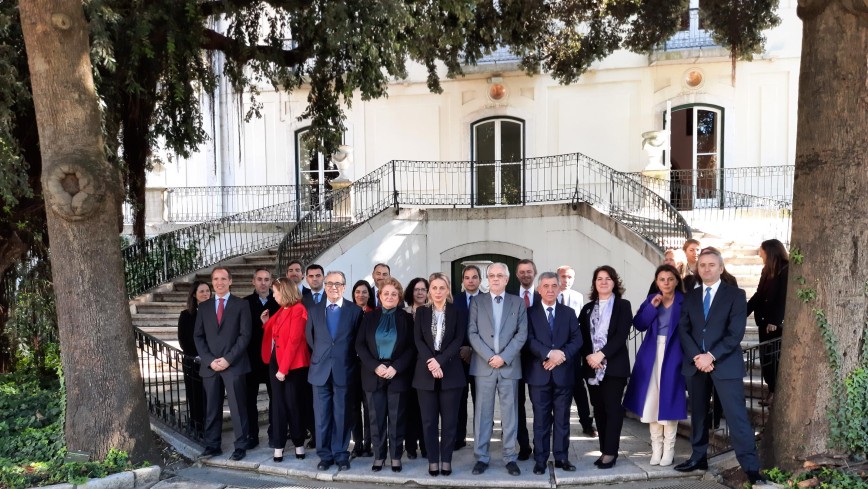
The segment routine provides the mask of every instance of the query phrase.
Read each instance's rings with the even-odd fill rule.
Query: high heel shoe
[[[296,459],[302,460],[305,459],[305,450],[304,446],[299,446],[301,447],[296,447],[295,451],[295,455]]]
[[[399,460],[396,465],[395,461],[392,461],[392,463],[391,467],[392,471],[397,473],[402,471],[402,464]]]
[[[374,463],[371,468],[372,471],[377,472],[381,471],[384,466],[385,462],[385,459],[381,460],[375,460]]]
[[[283,450],[281,449],[276,449],[274,450],[273,461],[276,462],[282,462],[283,460]]]
[[[429,464],[429,471],[428,469],[429,475],[436,477],[440,474],[439,466],[436,464]]]
[[[593,463],[595,466],[599,466],[602,462],[603,456],[601,455],[598,459],[593,462]]]
[[[609,469],[613,467],[616,463],[618,456],[619,455],[615,455],[613,459],[608,462],[604,462],[601,460],[597,467],[599,468],[597,469]]]
[[[451,463],[447,464],[443,463],[441,467],[440,472],[441,475],[446,476],[450,476],[452,473]]]

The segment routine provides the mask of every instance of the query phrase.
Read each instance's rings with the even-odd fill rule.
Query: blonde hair
[[[453,297],[451,291],[451,283],[448,277],[444,274],[440,272],[435,272],[430,275],[428,280],[429,284],[428,300],[430,304],[432,302],[430,294],[431,283],[435,280],[441,280],[445,282],[447,287],[447,296],[446,300],[449,304],[453,302]]]
[[[281,307],[287,307],[292,306],[301,301],[301,295],[296,284],[286,277],[279,277],[272,285],[278,292],[280,296],[280,300],[275,299]]]
[[[399,299],[399,305],[404,295],[404,291],[402,286],[400,282],[395,278],[390,276],[382,281],[381,285],[378,289],[378,296],[380,295],[385,287],[391,285],[397,290]],[[382,298],[378,297],[380,299],[380,303],[382,303]]]

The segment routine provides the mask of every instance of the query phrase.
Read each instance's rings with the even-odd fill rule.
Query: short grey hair
[[[711,255],[717,257],[719,264],[722,268],[725,266],[724,261],[721,254],[718,250],[714,249],[709,249],[705,248],[707,249],[702,250],[697,260],[703,256]]]
[[[343,284],[346,285],[347,281],[345,275],[342,271],[334,270],[330,270],[326,273],[325,277],[326,277],[332,274],[337,274],[341,276]]]
[[[510,275],[509,269],[507,265],[505,263],[499,262],[495,262],[488,266],[487,273],[494,267],[499,267],[503,269],[507,279],[509,279]]]
[[[539,275],[537,284],[540,285],[544,279],[550,279],[554,278],[556,280],[556,284],[560,286],[560,281],[559,277],[556,273],[552,272],[543,272]]]

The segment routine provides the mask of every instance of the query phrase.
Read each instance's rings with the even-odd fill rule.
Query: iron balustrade
[[[412,207],[477,207],[550,203],[572,204],[575,209],[581,201],[590,204],[607,214],[661,249],[680,245],[691,236],[690,228],[674,207],[656,193],[644,187],[632,178],[580,153],[525,159],[513,162],[433,161],[394,160],[344,188],[334,190],[329,199],[311,208],[280,243],[276,272],[281,273],[292,259],[309,263],[364,221],[389,208]],[[486,176],[485,184],[480,184],[480,175]]]
[[[786,244],[790,242],[794,165],[784,166],[729,168],[710,170],[668,170],[668,179],[639,173],[629,173],[629,177],[657,193],[670,202],[690,224],[692,228],[733,237],[733,233],[743,233],[748,240],[777,238]],[[732,223],[739,224],[740,228],[734,229]]]
[[[199,443],[204,441],[203,427],[193,414],[197,402],[204,402],[203,395],[201,377],[192,374],[192,369],[198,367],[191,358],[185,356],[182,351],[134,327],[135,341],[137,346],[140,369],[142,374],[144,391],[149,412],[152,418],[159,421],[171,429]]]
[[[681,25],[681,30],[674,35],[662,44],[661,50],[666,51],[684,49],[712,47],[718,46],[711,37],[711,32],[703,28],[701,16],[698,8],[688,8],[682,16]]]
[[[299,210],[292,202],[270,206],[183,228],[132,244],[122,250],[128,297],[135,297],[159,285],[232,257],[250,253],[278,245],[287,232],[299,220]]]

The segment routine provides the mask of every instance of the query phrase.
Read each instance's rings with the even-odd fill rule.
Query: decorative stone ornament
[[[701,88],[704,86],[705,80],[704,74],[702,70],[698,68],[690,68],[684,73],[683,82],[685,88],[692,90],[696,90]]]
[[[349,178],[347,177],[347,173],[353,162],[353,148],[349,145],[340,145],[335,153],[332,154],[331,158],[332,162],[338,169],[340,173],[339,176],[331,181],[332,186],[336,182],[350,182]]]

